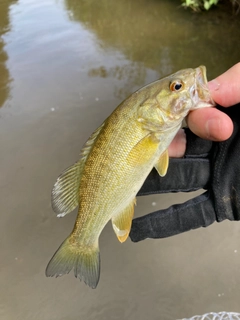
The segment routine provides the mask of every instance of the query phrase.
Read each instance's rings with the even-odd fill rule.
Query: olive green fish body
[[[137,193],[147,176],[158,161],[159,157],[170,143],[181,125],[181,121],[174,126],[170,128],[168,134],[162,131],[160,125],[157,132],[156,126],[154,135],[151,131],[144,129],[140,120],[139,122],[138,109],[139,103],[135,103],[133,108],[124,105],[117,109],[105,122],[86,161],[80,184],[80,189],[79,212],[73,234],[82,242],[95,242],[107,222],[115,215],[122,212],[135,198]],[[142,148],[137,149],[136,152],[132,152],[137,143],[152,134],[155,140],[153,144],[150,156],[146,158],[145,153],[147,151]],[[139,161],[144,156],[144,162]],[[84,231],[82,226],[85,226]]]
[[[78,215],[72,233],[63,243],[48,264],[46,271],[47,276],[59,276],[69,272],[73,269],[76,276],[93,288],[97,287],[100,271],[100,261],[98,243],[99,236],[108,221],[112,220],[113,228],[120,242],[125,241],[130,231],[136,195],[154,166],[162,177],[166,174],[168,163],[167,148],[181,126],[182,121],[189,111],[201,107],[214,106],[206,85],[205,67],[200,67],[196,69],[186,69],[149,85],[134,93],[119,106],[92,135],[86,143],[82,151],[80,160],[76,164],[69,168],[58,178],[52,193],[53,207],[59,216],[63,216],[79,206]]]

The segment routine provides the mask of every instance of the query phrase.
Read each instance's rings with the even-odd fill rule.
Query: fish
[[[154,166],[160,176],[166,176],[169,161],[168,147],[181,126],[182,122],[189,112],[196,109],[216,106],[207,87],[206,66],[200,66],[196,68],[184,69],[147,85],[133,93],[117,107],[107,119],[94,131],[81,150],[79,161],[65,170],[58,178],[52,190],[52,207],[59,217],[63,217],[72,211],[78,206],[78,214],[72,232],[60,246],[49,262],[45,272],[47,277],[57,277],[68,273],[73,269],[75,277],[78,278],[91,288],[97,288],[100,276],[100,262],[99,237],[106,224],[111,220],[113,229],[119,241],[124,242],[128,238],[134,213],[134,207],[136,203],[136,195]]]

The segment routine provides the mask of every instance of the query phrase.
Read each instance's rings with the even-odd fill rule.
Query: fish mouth
[[[199,66],[199,67],[195,69],[196,73],[195,82],[195,86],[196,90],[195,92],[196,96],[194,98],[198,100],[194,108],[194,109],[206,107],[214,107],[216,104],[212,98],[208,87],[208,82],[206,72],[206,67],[204,66]]]
[[[196,67],[196,71],[199,83],[200,82],[202,82],[203,85],[207,86],[207,81],[208,83],[206,72],[206,67],[202,65],[200,66],[197,68]]]

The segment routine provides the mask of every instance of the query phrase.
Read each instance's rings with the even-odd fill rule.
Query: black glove
[[[133,220],[130,237],[133,242],[137,242],[149,238],[162,238],[167,237],[201,227],[207,227],[215,221],[221,222],[226,219],[234,221],[240,220],[240,104],[229,108],[217,108],[225,113],[232,119],[234,126],[234,131],[231,137],[227,140],[223,142],[213,142],[201,139],[194,134],[188,129],[185,129],[187,140],[187,147],[185,157],[177,159],[175,158],[170,159],[169,168],[166,176],[161,178],[154,168],[137,195],[144,195],[160,193],[179,192],[187,192],[203,189],[208,191],[182,204],[174,205],[167,209],[154,212],[142,217]]]

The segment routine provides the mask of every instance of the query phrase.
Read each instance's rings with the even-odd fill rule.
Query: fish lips
[[[206,67],[204,66],[198,66],[200,67],[196,68],[195,85],[190,89],[191,95],[192,93],[192,98],[194,102],[194,106],[192,110],[195,109],[203,108],[208,107],[212,107],[216,106],[216,104],[212,98],[208,87],[208,83],[206,73]]]

